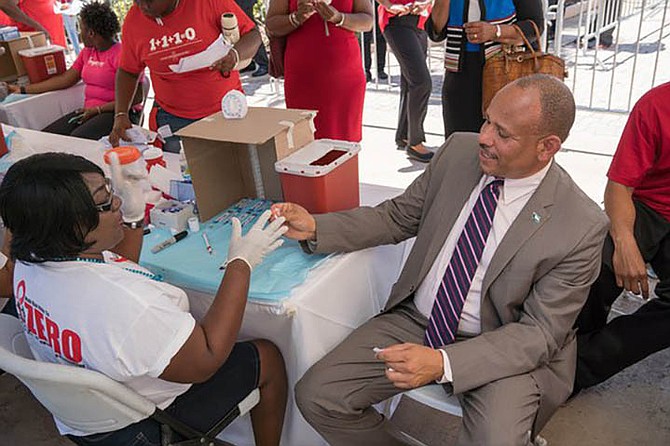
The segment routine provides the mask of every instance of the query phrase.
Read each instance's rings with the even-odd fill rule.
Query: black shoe
[[[411,147],[407,146],[406,152],[409,157],[413,159],[421,162],[428,163],[433,158],[434,154],[433,152],[422,153],[417,151]]]
[[[388,79],[388,74],[386,73],[383,70],[378,72],[378,80],[383,81]]]
[[[258,68],[256,63],[252,61],[248,66],[240,70],[239,71],[240,74],[244,73],[253,72],[257,70],[257,68]]]
[[[264,76],[268,74],[268,67],[266,66],[258,65],[258,68],[252,73],[252,77],[259,77]]]
[[[372,80],[372,76],[370,71],[365,71],[366,81],[367,82],[371,82]]]

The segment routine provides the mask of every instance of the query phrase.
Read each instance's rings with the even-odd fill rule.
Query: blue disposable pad
[[[167,230],[154,230],[144,237],[144,244],[140,263],[155,273],[162,275],[165,281],[178,286],[215,295],[225,271],[219,270],[219,266],[226,261],[229,241],[232,229],[230,218],[235,217],[239,218],[243,224],[243,235],[251,228],[260,214],[270,207],[271,202],[257,199],[243,199],[219,215],[200,225],[200,232],[191,233],[184,239],[156,254],[150,253],[149,249],[172,235]],[[293,288],[303,283],[310,270],[322,262],[327,256],[305,254],[301,249],[298,242],[284,238],[284,244],[265,258],[265,260],[252,271],[249,295],[250,300],[269,302],[279,302],[288,297]],[[212,256],[208,254],[205,242],[201,235],[205,232],[214,251]]]
[[[7,105],[14,102],[24,99],[30,96],[29,94],[12,93],[8,95],[7,95],[4,100],[0,101],[3,105]]]

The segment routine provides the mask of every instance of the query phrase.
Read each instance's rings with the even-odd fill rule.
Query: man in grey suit
[[[500,91],[489,105],[480,134],[458,133],[451,136],[425,171],[399,196],[376,207],[312,216],[297,204],[275,204],[275,214],[286,216],[287,236],[300,240],[314,252],[349,251],[416,238],[414,246],[382,312],[357,329],[306,373],[296,387],[296,400],[304,417],[331,445],[403,445],[402,436],[371,406],[407,389],[439,382],[459,397],[463,410],[463,425],[458,438],[458,445],[524,445],[529,431],[536,435],[561,403],[571,394],[575,370],[576,348],[573,324],[599,271],[601,250],[608,224],[604,213],[576,186],[564,170],[552,160],[575,120],[574,97],[563,83],[546,75],[535,75],[514,82]]]

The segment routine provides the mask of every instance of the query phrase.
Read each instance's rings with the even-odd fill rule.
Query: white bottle
[[[180,164],[180,169],[183,180],[188,181],[192,180],[191,179],[190,170],[186,159],[185,154],[183,147],[182,147],[179,152],[179,156],[180,156],[179,160]]]
[[[233,45],[239,41],[240,37],[238,22],[235,14],[231,12],[221,14],[221,26],[224,39],[228,44]],[[252,59],[239,60],[236,69],[241,70],[250,64]]]

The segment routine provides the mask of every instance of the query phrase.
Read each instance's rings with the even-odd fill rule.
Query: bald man
[[[298,204],[275,204],[275,213],[285,216],[290,231],[285,235],[300,240],[312,252],[349,251],[416,238],[413,249],[382,313],[357,329],[304,375],[296,387],[297,403],[305,419],[332,445],[405,445],[401,434],[371,406],[403,391],[437,382],[459,397],[463,411],[463,425],[458,438],[458,445],[525,445],[530,431],[533,439],[571,391],[575,372],[576,346],[573,325],[599,269],[601,250],[608,223],[603,211],[578,188],[564,170],[553,160],[574,122],[575,106],[572,94],[562,82],[543,74],[518,80],[502,89],[490,104],[480,133],[456,133],[447,141],[426,170],[403,194],[374,208],[361,208],[339,213],[311,216]]]

